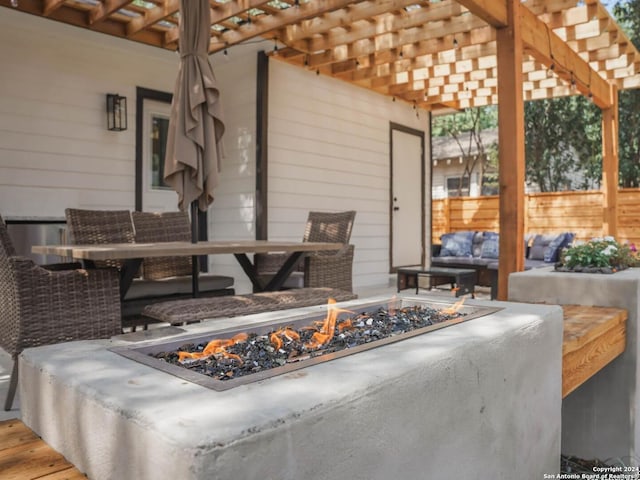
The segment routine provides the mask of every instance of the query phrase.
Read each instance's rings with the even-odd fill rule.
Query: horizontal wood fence
[[[601,191],[581,191],[573,192],[534,193],[525,195],[525,233],[556,233],[564,231],[575,232],[577,240],[584,240],[603,235],[603,196]],[[445,233],[466,230],[499,232],[499,196],[488,196],[484,197],[460,197],[432,200],[432,242],[440,244],[440,236]],[[624,243],[631,242],[640,245],[640,188],[618,190],[618,229],[617,240]]]

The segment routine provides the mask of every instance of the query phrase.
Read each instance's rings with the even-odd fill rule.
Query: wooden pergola
[[[598,0],[369,0],[354,2],[343,0],[210,0],[212,16],[210,53],[219,52],[256,37],[272,41],[271,57],[363,87],[426,110],[433,111],[499,104],[500,232],[510,232],[500,236],[499,299],[507,299],[508,274],[524,269],[524,101],[580,94],[590,98],[602,111],[603,163],[603,233],[615,236],[618,180],[618,120],[617,91],[640,86],[640,54]],[[168,49],[177,49],[180,0],[0,0],[0,5],[96,31]]]

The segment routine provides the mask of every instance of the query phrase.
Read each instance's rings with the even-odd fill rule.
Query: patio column
[[[613,83],[610,87],[610,107],[602,109],[602,150],[603,156],[602,179],[603,205],[603,235],[609,235],[617,238],[617,205],[619,174],[618,141],[618,93],[617,88]]]
[[[506,301],[508,294],[508,277],[510,273],[524,270],[524,185],[525,179],[524,116],[522,73],[523,46],[521,32],[520,0],[507,0],[507,26],[496,30],[498,82],[499,168],[499,194],[500,216],[499,222],[500,232],[499,246],[498,299]]]

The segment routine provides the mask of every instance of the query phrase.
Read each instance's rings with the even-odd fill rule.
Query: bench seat
[[[172,324],[179,324],[209,319],[230,317],[281,310],[326,304],[330,298],[340,302],[354,299],[358,296],[347,291],[323,287],[314,287],[271,292],[204,298],[194,298],[161,302],[148,305],[143,311],[143,315],[158,321],[166,322]]]
[[[192,294],[192,280],[191,276],[175,276],[152,280],[141,278],[135,278],[125,297],[125,301],[151,297],[159,297],[177,294]],[[199,291],[206,292],[226,289],[232,287],[234,283],[234,278],[229,276],[201,273],[199,276]]]
[[[148,317],[141,317],[142,311],[147,305],[160,302],[192,298],[192,281],[191,276],[177,276],[153,280],[138,278],[134,280],[121,305],[123,321],[123,326],[132,327],[140,323],[141,318],[146,320],[141,323],[146,325]],[[233,277],[205,273],[201,273],[199,277],[199,289],[200,297],[225,296],[233,295],[235,291],[233,287],[234,281]]]

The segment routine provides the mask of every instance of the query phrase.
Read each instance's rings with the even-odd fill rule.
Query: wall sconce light
[[[115,94],[107,94],[107,114],[108,130],[113,131],[123,131],[127,129],[127,101],[126,97]]]

